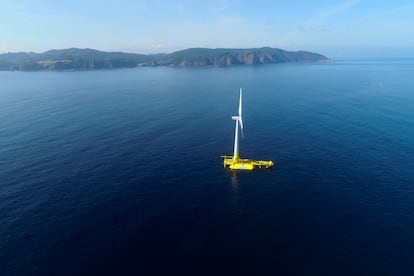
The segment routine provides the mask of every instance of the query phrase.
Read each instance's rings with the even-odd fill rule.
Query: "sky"
[[[414,57],[414,2],[410,0],[285,0],[264,1],[258,0],[132,0],[72,0],[68,1],[52,0],[0,0],[0,53],[24,51],[42,52],[51,49],[76,48],[91,48],[107,51],[119,51],[139,53],[167,53],[193,47],[224,48],[247,48],[268,46],[290,50],[305,50],[318,52],[334,58],[347,57],[379,56],[400,57],[407,56]]]

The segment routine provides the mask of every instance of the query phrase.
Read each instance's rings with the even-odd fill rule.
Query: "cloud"
[[[305,22],[304,27],[307,28],[314,28],[318,27],[323,24],[327,21],[342,13],[343,13],[356,6],[360,1],[361,0],[346,0],[336,5],[328,7],[322,10],[318,13],[313,16]]]

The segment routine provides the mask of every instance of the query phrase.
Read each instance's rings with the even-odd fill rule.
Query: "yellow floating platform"
[[[232,156],[222,156],[220,157],[224,158],[223,165],[226,168],[228,168],[232,170],[253,170],[258,168],[260,169],[261,168],[265,169],[273,167],[274,163],[271,161],[256,160],[246,159],[242,159],[238,158],[236,159]]]

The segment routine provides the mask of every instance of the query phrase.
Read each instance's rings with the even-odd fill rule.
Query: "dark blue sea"
[[[414,60],[359,60],[320,64],[278,64],[274,65],[195,68],[172,68],[166,67],[113,70],[47,72],[0,72],[0,275],[414,275]],[[275,161],[275,167],[270,170],[234,173],[224,170],[220,155],[233,153],[234,123],[230,118],[237,113],[239,87],[243,87],[244,137],[239,148],[242,157]]]

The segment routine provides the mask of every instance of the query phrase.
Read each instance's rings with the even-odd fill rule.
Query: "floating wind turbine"
[[[248,159],[240,159],[239,152],[239,136],[238,138],[239,130],[239,124],[240,126],[240,130],[243,139],[243,135],[244,137],[243,131],[242,108],[242,88],[240,88],[240,94],[239,103],[238,116],[232,116],[232,119],[235,120],[235,132],[234,151],[233,156],[222,156],[224,159],[224,166],[233,170],[252,170],[255,168],[269,168],[273,166],[273,162],[271,161],[252,160]]]

